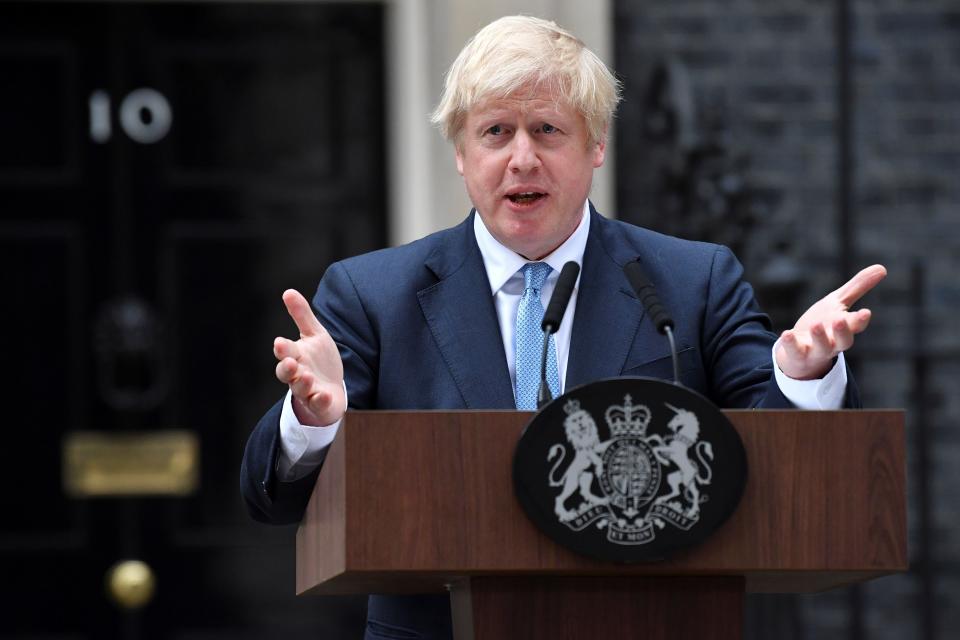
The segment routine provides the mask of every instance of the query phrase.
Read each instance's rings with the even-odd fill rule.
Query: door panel
[[[0,258],[6,298],[1,323],[8,366],[5,459],[10,481],[0,539],[0,567],[5,636],[119,638],[357,637],[361,632],[364,598],[295,598],[293,528],[260,526],[249,519],[238,495],[238,470],[245,439],[256,420],[285,390],[273,379],[272,337],[295,332],[279,297],[290,286],[310,295],[329,262],[384,245],[386,238],[383,126],[382,9],[374,4],[243,3],[42,3],[0,3]],[[113,436],[187,429],[200,440],[199,486],[191,496],[68,497],[63,488],[63,438],[68,432],[95,431]],[[108,597],[104,578],[115,562],[140,559],[152,569],[157,589],[145,608],[125,611]]]

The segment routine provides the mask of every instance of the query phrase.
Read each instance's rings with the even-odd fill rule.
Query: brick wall
[[[834,638],[948,638],[960,620],[960,510],[960,433],[960,321],[960,44],[960,0],[849,0],[851,26],[852,252],[847,257],[855,267],[881,261],[891,270],[887,281],[864,301],[876,315],[852,355],[867,407],[907,407],[910,446],[911,574],[883,579],[854,592],[844,591],[814,596],[753,599],[748,617],[749,636],[761,638],[786,629],[787,637]],[[644,131],[650,76],[658,60],[680,61],[700,113],[720,110],[724,126],[721,140],[729,156],[750,159],[738,172],[760,206],[745,234],[739,255],[759,289],[782,259],[801,269],[805,283],[793,289],[788,310],[792,315],[851,275],[841,273],[841,213],[839,201],[837,2],[810,0],[617,0],[615,68],[625,84],[625,100],[617,119],[618,216],[642,225],[684,235],[685,219],[663,213],[658,195],[662,166],[676,159],[677,145],[649,140]],[[919,281],[924,305],[919,309],[915,281]]]

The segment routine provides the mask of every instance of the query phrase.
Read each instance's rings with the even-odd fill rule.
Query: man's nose
[[[518,173],[525,173],[540,167],[541,162],[535,141],[529,133],[524,131],[520,131],[514,137],[511,143],[511,154],[508,167],[511,172]]]

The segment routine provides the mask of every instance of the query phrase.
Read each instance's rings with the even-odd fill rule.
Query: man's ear
[[[593,152],[593,167],[598,168],[602,166],[605,159],[606,137],[606,130],[604,130],[601,139],[594,145]]]
[[[457,169],[459,174],[463,177],[464,171],[464,161],[460,146],[457,142],[454,145]]]

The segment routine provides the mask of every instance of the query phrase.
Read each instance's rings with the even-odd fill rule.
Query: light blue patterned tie
[[[541,328],[544,310],[541,300],[541,289],[552,269],[546,262],[527,263],[522,270],[525,281],[525,289],[519,304],[516,325],[516,385],[515,394],[517,410],[535,410],[537,406],[537,398],[540,381],[540,364],[542,355],[543,335]],[[549,386],[555,398],[559,393],[560,386],[554,337],[551,335],[549,342],[546,375]]]

